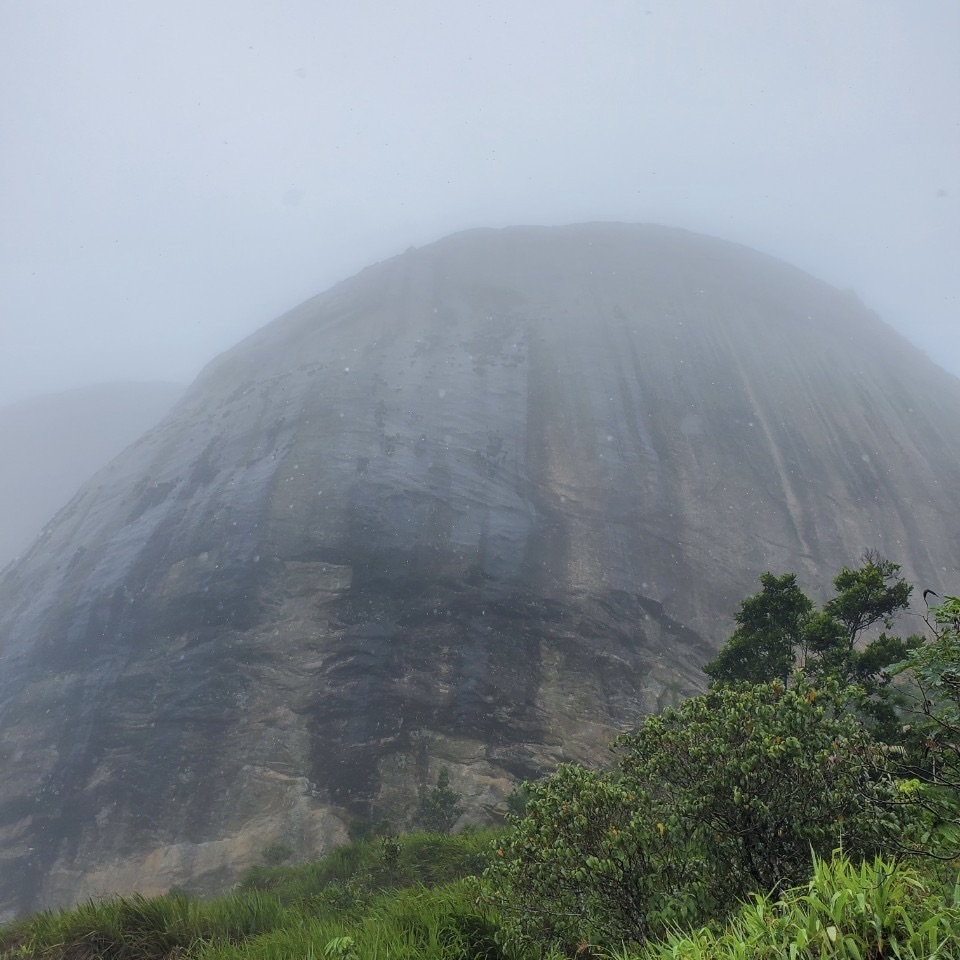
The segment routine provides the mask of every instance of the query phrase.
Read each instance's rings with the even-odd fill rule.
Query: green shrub
[[[857,718],[863,693],[828,680],[819,689],[799,684],[788,689],[779,682],[717,689],[645,721],[638,733],[620,738],[620,772],[625,781],[646,789],[669,838],[675,836],[703,853],[711,879],[710,899],[723,909],[748,896],[803,882],[809,873],[811,852],[824,857],[840,846],[855,856],[870,856],[900,842],[911,814],[896,803],[897,794],[884,751],[873,741]]]
[[[620,764],[613,772],[598,772],[567,766],[533,787],[523,818],[511,818],[511,828],[498,848],[488,876],[498,893],[506,941],[522,945],[536,941],[568,952],[585,943],[641,942],[675,924],[695,924],[726,915],[742,899],[805,881],[810,872],[810,852],[824,857],[841,845],[855,857],[870,856],[900,841],[910,823],[907,807],[898,803],[895,785],[885,770],[885,753],[874,744],[854,715],[858,694],[829,681],[818,690],[775,683],[719,688],[645,721],[638,733],[619,739]]]
[[[294,855],[294,850],[286,844],[282,843],[275,843],[263,849],[262,854],[265,863],[269,866],[277,866],[289,860]]]
[[[494,861],[486,875],[504,919],[501,941],[515,950],[538,945],[553,947],[571,956],[581,944],[641,940],[670,921],[695,920],[696,895],[706,865],[696,852],[668,843],[657,827],[647,796],[614,776],[565,764],[533,788],[523,816],[495,850]]]
[[[413,824],[418,828],[428,832],[444,834],[450,833],[463,811],[460,801],[462,796],[451,788],[448,770],[444,767],[440,769],[434,789],[430,791],[422,791],[419,798],[419,805]]]
[[[929,831],[921,848],[940,856],[960,856],[960,598],[948,596],[929,610],[926,620],[932,636],[921,646],[913,649],[894,671],[909,674],[916,686],[905,761],[911,781],[906,798],[927,815]]]

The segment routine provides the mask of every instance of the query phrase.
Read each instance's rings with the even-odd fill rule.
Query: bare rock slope
[[[307,857],[342,839],[352,818],[401,818],[443,764],[475,818],[498,811],[512,782],[565,760],[598,757],[617,728],[703,684],[700,667],[729,630],[730,615],[763,570],[796,570],[814,592],[866,548],[879,549],[925,585],[956,587],[960,501],[960,383],[919,354],[855,300],[788,266],[736,245],[655,226],[601,225],[466,232],[370,268],[277,320],[211,364],[169,416],[86,485],[0,585],[0,899],[8,913],[103,892],[227,885],[272,841],[282,840]]]

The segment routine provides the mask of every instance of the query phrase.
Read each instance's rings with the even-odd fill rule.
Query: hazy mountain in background
[[[81,484],[162,418],[183,392],[183,386],[167,383],[120,382],[94,385],[58,393],[39,396],[0,407],[0,570],[29,547],[47,521],[76,493]]]
[[[95,385],[31,398],[0,407],[0,569],[21,553],[25,552],[45,524],[76,493],[81,484],[162,418],[183,392],[183,386],[168,383],[119,382]]]
[[[960,543],[960,385],[849,296],[777,260],[722,241],[656,226],[598,225],[466,232],[371,267],[271,324],[210,364],[169,416],[88,483],[0,584],[0,896],[7,912],[114,890],[211,889],[231,882],[274,841],[309,857],[344,838],[352,819],[403,821],[443,765],[475,819],[500,811],[513,782],[566,760],[602,757],[613,732],[702,685],[700,667],[726,637],[736,605],[765,570],[798,572],[803,587],[822,595],[836,569],[872,548],[897,561],[919,585],[956,590]]]

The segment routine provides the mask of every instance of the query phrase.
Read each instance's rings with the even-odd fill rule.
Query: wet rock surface
[[[282,317],[213,362],[168,417],[87,484],[0,583],[0,900],[6,914],[110,891],[223,888],[277,840],[308,858],[343,840],[352,820],[402,819],[444,765],[474,819],[496,816],[513,783],[567,759],[597,762],[616,731],[703,685],[700,667],[726,636],[736,605],[764,570],[794,570],[814,594],[865,549],[881,550],[923,586],[955,589],[960,546],[960,386],[847,295],[783,264],[732,244],[654,226],[588,225],[468,232],[376,265]]]

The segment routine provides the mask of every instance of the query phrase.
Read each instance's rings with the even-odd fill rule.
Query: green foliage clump
[[[629,780],[645,786],[655,807],[663,811],[666,833],[678,832],[686,841],[707,852],[714,881],[710,897],[721,906],[750,893],[776,889],[801,880],[809,869],[811,849],[822,857],[841,844],[851,852],[872,853],[899,836],[905,825],[892,801],[897,796],[884,754],[856,719],[861,694],[828,679],[821,688],[769,684],[716,690],[648,720],[636,734],[620,738],[625,752],[620,771]]]
[[[646,720],[638,732],[618,740],[619,765],[608,773],[567,766],[532,788],[525,815],[513,822],[487,875],[497,889],[507,937],[518,943],[544,942],[569,951],[581,943],[639,942],[675,924],[688,924],[726,915],[742,898],[801,882],[809,875],[811,851],[824,857],[841,845],[853,855],[870,855],[899,840],[908,824],[906,808],[895,803],[896,787],[887,772],[885,756],[855,718],[858,694],[829,680],[820,689],[775,683],[719,688]]]
[[[263,861],[269,866],[276,866],[287,861],[293,856],[294,852],[292,848],[288,845],[283,843],[274,843],[267,847],[262,851]]]
[[[778,679],[786,684],[795,669],[796,650],[803,646],[804,629],[813,611],[813,602],[798,588],[796,575],[791,572],[780,577],[768,572],[761,575],[762,591],[743,600],[735,617],[737,627],[716,658],[705,665],[704,670],[714,681],[760,683]]]
[[[960,597],[946,597],[941,603],[931,608],[927,621],[933,637],[926,642],[911,649],[895,669],[898,673],[910,671],[919,692],[919,698],[914,718],[925,739],[924,745],[931,755],[931,767],[939,779],[960,786]]]
[[[430,791],[421,791],[418,809],[413,822],[417,828],[430,832],[444,834],[450,833],[457,821],[464,812],[460,803],[461,795],[453,790],[450,785],[449,771],[445,767],[440,769],[434,789]]]
[[[816,860],[810,883],[786,891],[779,899],[763,894],[741,907],[722,932],[710,927],[691,932],[676,931],[660,943],[650,944],[634,957],[638,960],[745,960],[764,957],[783,957],[811,960],[827,957],[858,959],[888,957],[911,960],[960,957],[960,886],[939,890],[914,869],[879,858],[857,864],[840,855],[830,860]]]
[[[502,955],[495,941],[497,926],[495,915],[478,900],[477,882],[463,881],[430,890],[410,888],[376,902],[356,934],[356,960],[375,960],[386,957],[396,960],[448,960],[482,958],[498,960]]]
[[[905,659],[893,669],[895,673],[907,673],[913,680],[917,693],[911,716],[906,764],[910,780],[905,784],[904,797],[926,814],[931,828],[925,852],[949,858],[960,856],[960,597],[945,597],[941,603],[930,608],[927,621],[932,637],[922,645],[911,649]],[[935,840],[933,850],[929,842]]]
[[[882,632],[868,643],[864,639],[866,632],[880,623],[885,631],[893,626],[893,616],[907,607],[912,589],[899,575],[900,566],[875,554],[866,554],[860,568],[843,567],[833,581],[835,596],[817,612],[812,601],[800,590],[795,573],[778,577],[768,572],[761,576],[762,591],[743,600],[735,617],[737,627],[716,658],[703,667],[715,684],[756,683],[778,680],[787,684],[798,667],[806,681],[819,685],[830,678],[845,686],[860,685],[868,695],[861,707],[862,714],[877,736],[887,742],[898,742],[900,726],[898,711],[902,699],[890,685],[893,666],[921,643],[919,636],[904,639]]]
[[[646,799],[617,777],[573,765],[561,765],[554,775],[534,785],[523,819],[514,819],[511,832],[500,842],[486,875],[504,919],[504,941],[515,949],[532,944],[548,945],[572,954],[580,943],[615,943],[622,939],[641,940],[655,928],[657,916],[679,919],[683,911],[674,906],[701,874],[701,864],[674,856],[655,829]]]

